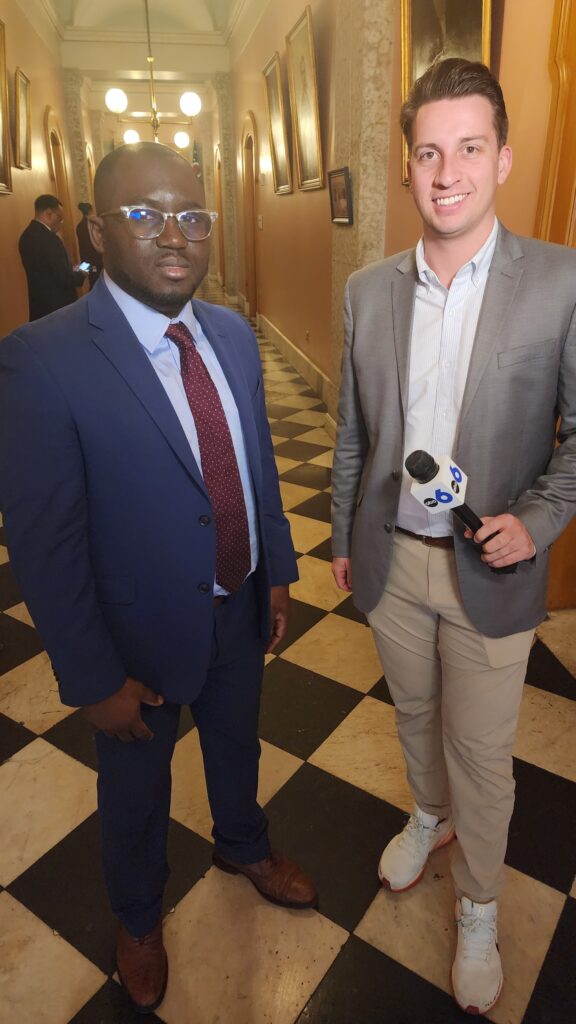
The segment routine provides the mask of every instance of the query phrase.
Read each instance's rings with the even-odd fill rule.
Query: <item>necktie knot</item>
[[[166,332],[166,336],[176,344],[180,350],[189,348],[194,345],[193,337],[187,326],[181,321],[177,323],[170,324]]]

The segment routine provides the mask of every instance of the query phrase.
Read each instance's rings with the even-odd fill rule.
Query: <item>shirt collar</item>
[[[180,322],[184,323],[194,338],[198,337],[198,324],[194,315],[191,300],[188,301],[177,316],[170,318],[148,306],[131,296],[112,280],[105,270],[103,276],[106,286],[128,321],[142,346],[152,355],[164,342],[166,332],[170,324]]]
[[[465,272],[469,272],[472,283],[477,287],[481,284],[489,269],[495,249],[499,226],[498,220],[495,216],[492,229],[488,237],[476,254],[465,264],[459,270],[457,276]],[[436,275],[426,262],[424,251],[424,240],[422,236],[417,244],[415,254],[417,269],[420,281],[429,288],[432,284],[439,283]]]

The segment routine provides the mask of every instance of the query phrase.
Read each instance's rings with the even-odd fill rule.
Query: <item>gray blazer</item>
[[[469,476],[466,502],[481,516],[510,512],[522,520],[536,544],[536,558],[520,563],[515,575],[491,574],[456,519],[454,523],[456,566],[464,605],[475,627],[488,636],[497,637],[532,628],[545,618],[549,547],[576,513],[576,250],[514,236],[501,226],[488,278],[471,359],[453,458]],[[368,266],[350,276],[345,293],[345,341],[337,442],[333,472],[333,553],[352,559],[354,602],[365,613],[374,609],[384,590],[391,556],[403,465],[404,427],[408,388],[409,352],[417,272],[413,249]]]

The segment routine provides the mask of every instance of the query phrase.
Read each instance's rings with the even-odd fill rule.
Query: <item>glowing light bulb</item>
[[[180,149],[184,149],[189,148],[190,142],[190,138],[187,132],[183,131],[179,131],[174,134],[174,144]]]
[[[110,111],[114,113],[119,114],[125,111],[128,105],[128,99],[126,93],[122,90],[118,88],[110,88],[105,95],[105,104]]]
[[[187,117],[195,117],[200,111],[202,107],[202,103],[198,94],[191,91],[183,93],[180,98],[180,109]]]
[[[140,142],[140,136],[138,131],[134,129],[128,129],[124,132],[123,139],[126,144],[135,144]]]

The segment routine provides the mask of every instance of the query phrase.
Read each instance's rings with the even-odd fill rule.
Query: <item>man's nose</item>
[[[444,154],[441,158],[438,164],[435,179],[435,184],[439,187],[444,188],[448,188],[454,185],[460,179],[460,170],[456,156],[448,155]]]
[[[173,248],[184,248],[187,244],[187,240],[181,231],[177,220],[175,214],[169,214],[166,219],[163,230],[157,239],[158,246]]]

